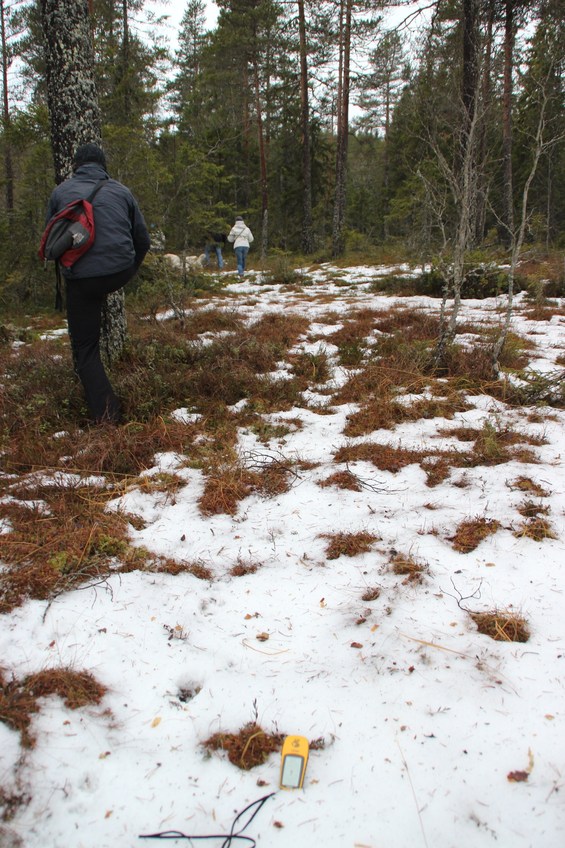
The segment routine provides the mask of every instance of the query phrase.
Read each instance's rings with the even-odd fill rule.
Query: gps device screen
[[[301,785],[301,779],[304,762],[304,758],[293,754],[289,754],[285,756],[282,770],[281,781],[281,786],[296,788]]]

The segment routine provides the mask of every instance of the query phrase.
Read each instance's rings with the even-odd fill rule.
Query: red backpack
[[[55,260],[68,269],[72,267],[77,260],[89,250],[95,240],[95,226],[92,202],[97,192],[108,179],[103,179],[98,182],[87,198],[80,198],[70,202],[49,220],[43,233],[39,249],[39,255],[42,260]]]

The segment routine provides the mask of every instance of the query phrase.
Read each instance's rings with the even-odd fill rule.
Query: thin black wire
[[[238,840],[253,848],[256,846],[256,840],[249,836],[244,835],[243,833],[255,817],[267,800],[273,797],[276,793],[273,792],[251,803],[236,815],[232,823],[229,834],[193,835],[188,835],[178,831],[165,831],[152,834],[142,834],[138,837],[142,839],[186,839],[190,841],[218,839],[222,839],[221,848],[231,848],[233,841]],[[249,811],[253,809],[252,813],[246,821],[236,833],[235,829],[239,820]]]

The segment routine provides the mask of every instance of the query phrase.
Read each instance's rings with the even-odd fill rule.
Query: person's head
[[[238,214],[235,218],[235,222],[243,222],[243,217],[239,215]]]
[[[95,163],[101,165],[106,171],[106,159],[103,151],[96,143],[83,143],[76,149],[73,160],[73,170],[75,170],[82,165],[89,163]]]

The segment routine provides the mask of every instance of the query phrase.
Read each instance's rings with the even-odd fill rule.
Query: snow
[[[255,494],[242,501],[236,515],[201,516],[196,505],[205,485],[201,471],[184,467],[178,454],[160,454],[148,473],[175,472],[186,483],[174,496],[130,490],[109,505],[144,518],[145,529],[131,530],[132,542],[161,555],[210,567],[214,579],[205,582],[190,574],[115,574],[104,584],[63,594],[51,602],[31,601],[0,618],[0,650],[5,670],[19,678],[55,665],[90,671],[109,690],[99,706],[70,711],[58,697],[45,699],[32,724],[37,747],[22,754],[17,735],[0,722],[0,779],[5,791],[24,791],[32,798],[0,832],[0,842],[18,834],[25,848],[100,848],[159,844],[139,835],[174,830],[193,835],[228,834],[238,811],[273,792],[243,833],[263,848],[415,848],[483,848],[561,848],[565,843],[565,638],[564,593],[565,483],[561,459],[565,448],[565,411],[551,408],[540,425],[527,421],[527,413],[486,396],[468,396],[472,408],[447,419],[419,420],[350,440],[342,432],[354,405],[332,405],[321,415],[302,407],[264,417],[273,424],[299,419],[303,425],[265,445],[250,432],[240,431],[239,453],[242,461],[267,463],[285,457],[317,464],[299,472],[289,491],[269,499]],[[454,469],[447,480],[431,489],[415,463],[392,475],[364,461],[349,465],[362,484],[361,492],[317,485],[338,469],[333,453],[343,445],[369,441],[419,448],[462,447],[442,431],[461,425],[479,427],[494,420],[531,435],[545,435],[546,444],[532,448],[541,462]],[[263,311],[295,310],[315,321],[334,309],[337,319],[359,306],[387,309],[394,303],[436,311],[439,302],[424,297],[396,299],[372,294],[368,287],[380,269],[340,269],[340,283],[357,280],[357,286],[335,286],[335,269],[325,265],[302,292],[287,292],[253,274],[230,288],[229,309],[251,319]],[[311,752],[303,790],[279,790],[280,755],[247,772],[230,763],[224,753],[207,754],[201,744],[215,732],[236,732],[255,719],[265,731],[323,739],[325,747]],[[524,494],[510,484],[520,476],[528,476],[547,491],[548,516],[557,538],[538,541],[516,535]],[[535,370],[551,372],[564,345],[563,316],[549,322],[529,320],[519,311],[513,329],[534,341]],[[528,643],[499,642],[479,633],[464,607],[477,611],[511,608],[525,617],[532,632]],[[457,553],[448,540],[462,519],[495,518],[502,527],[468,554]],[[368,553],[328,560],[325,534],[363,532],[377,536]],[[463,303],[461,321],[494,322],[504,297]],[[411,556],[427,566],[421,582],[407,581],[389,568],[392,551]],[[255,572],[236,577],[229,572],[238,561],[258,566]],[[373,601],[361,600],[368,589],[378,587],[381,595]],[[192,410],[180,409],[177,420],[195,421]],[[515,771],[527,772],[522,783],[507,779]],[[305,339],[302,350],[317,352]]]

